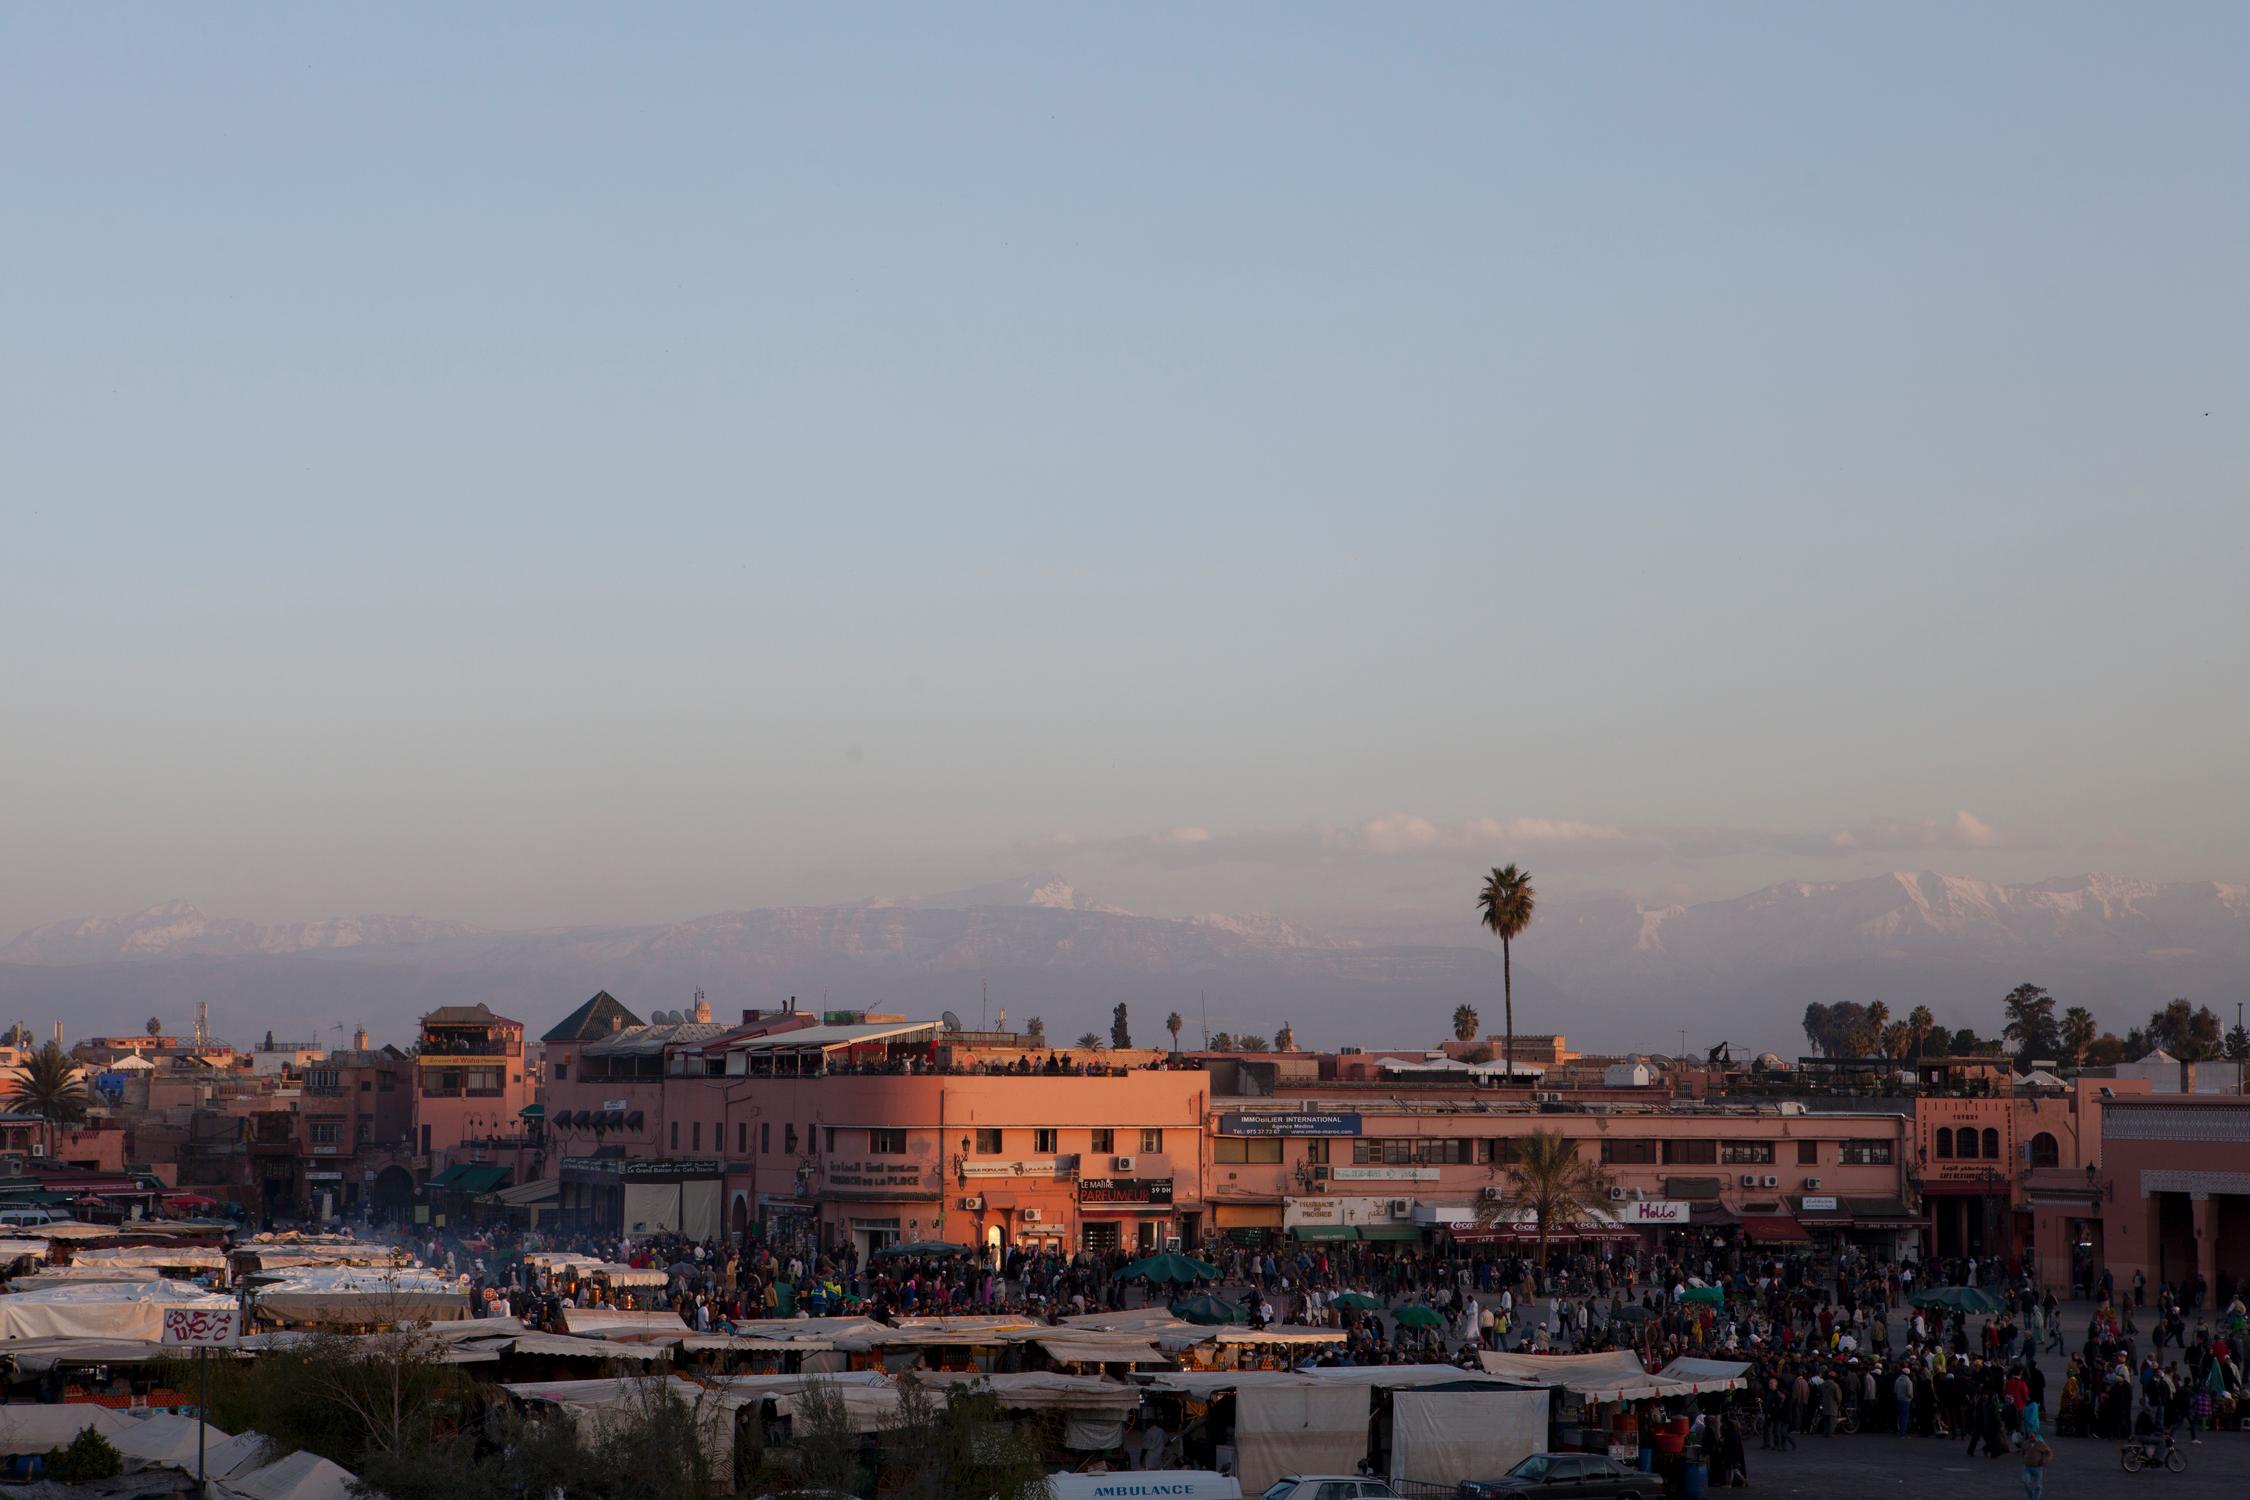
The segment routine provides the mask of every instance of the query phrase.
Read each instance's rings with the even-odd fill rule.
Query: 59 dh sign
[[[233,1346],[237,1341],[239,1309],[231,1307],[213,1310],[167,1308],[162,1315],[161,1343],[168,1346]]]

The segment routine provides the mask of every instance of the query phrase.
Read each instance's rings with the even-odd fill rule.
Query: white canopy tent
[[[67,1337],[158,1341],[164,1313],[167,1308],[218,1311],[235,1307],[234,1298],[206,1294],[182,1283],[154,1279],[140,1282],[97,1282],[66,1284],[0,1296],[0,1340]]]
[[[219,1483],[220,1492],[247,1500],[355,1500],[353,1474],[334,1463],[309,1452],[299,1451],[268,1465],[245,1471]]]
[[[113,1442],[123,1429],[134,1421],[131,1417],[93,1404],[58,1404],[11,1403],[0,1406],[0,1455],[42,1454],[69,1444],[88,1426]]]
[[[110,1438],[113,1444],[128,1461],[138,1466],[193,1466],[197,1449],[199,1432],[206,1449],[228,1442],[230,1435],[217,1428],[187,1417],[165,1412],[155,1412],[131,1421],[128,1427]]]
[[[1395,1485],[1404,1482],[1451,1484],[1466,1476],[1504,1474],[1523,1458],[1546,1450],[1551,1397],[1547,1390],[1488,1390],[1480,1391],[1411,1391],[1398,1393],[1393,1404],[1390,1478]]]

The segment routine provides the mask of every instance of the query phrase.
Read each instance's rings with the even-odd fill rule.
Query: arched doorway
[[[410,1217],[415,1188],[412,1175],[403,1167],[395,1163],[384,1167],[368,1190],[371,1218],[377,1222],[403,1222]]]
[[[2034,1168],[2059,1166],[2059,1147],[2055,1135],[2043,1131],[2034,1135],[2029,1144],[2029,1165]]]
[[[738,1242],[746,1238],[750,1228],[750,1212],[748,1196],[742,1193],[736,1193],[733,1198],[729,1222],[731,1234]]]

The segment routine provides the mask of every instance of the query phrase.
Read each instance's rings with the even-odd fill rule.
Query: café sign
[[[1616,1205],[1616,1217],[1621,1223],[1641,1225],[1674,1225],[1690,1223],[1692,1206],[1685,1201],[1640,1200]]]

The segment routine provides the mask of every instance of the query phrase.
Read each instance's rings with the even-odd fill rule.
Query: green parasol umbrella
[[[1249,1322],[1249,1314],[1241,1307],[1209,1294],[1199,1294],[1174,1303],[1170,1309],[1173,1314],[1187,1322],[1208,1325]]]
[[[1410,1305],[1399,1310],[1394,1317],[1397,1325],[1404,1328],[1435,1329],[1444,1327],[1445,1320],[1439,1313],[1429,1307],[1418,1305]]]
[[[1688,1303],[1707,1303],[1714,1306],[1724,1306],[1725,1296],[1723,1289],[1715,1286],[1688,1287],[1682,1294],[1681,1301]]]
[[[1351,1311],[1380,1311],[1387,1305],[1379,1298],[1361,1292],[1345,1292],[1331,1299],[1330,1305],[1339,1308]]]
[[[1914,1307],[1926,1309],[1941,1309],[1969,1313],[1992,1314],[2002,1310],[1999,1301],[1980,1289],[1966,1286],[1950,1286],[1928,1289],[1914,1295],[1910,1300]]]
[[[1214,1266],[1181,1254],[1168,1252],[1149,1256],[1130,1262],[1115,1273],[1113,1279],[1119,1281],[1142,1279],[1155,1283],[1172,1283],[1182,1285],[1216,1279],[1219,1270]]]
[[[1608,1317],[1610,1322],[1633,1323],[1643,1323],[1652,1321],[1658,1316],[1655,1312],[1639,1304],[1627,1304],[1610,1311]]]

